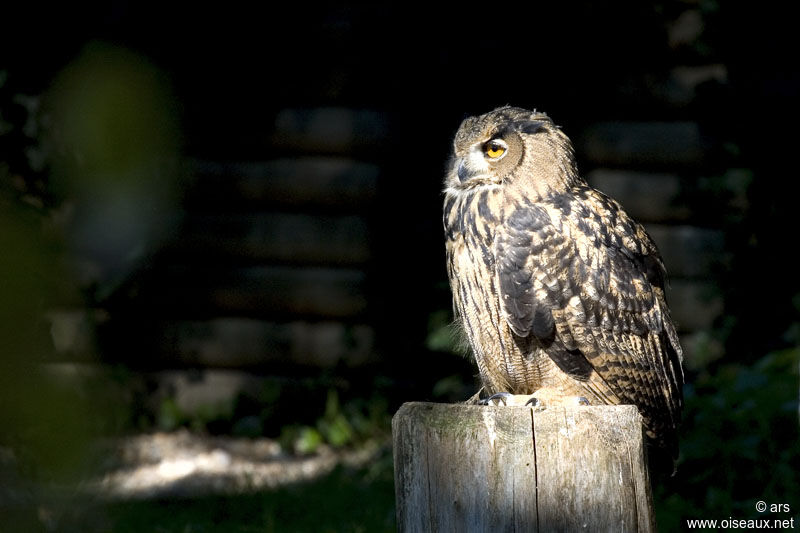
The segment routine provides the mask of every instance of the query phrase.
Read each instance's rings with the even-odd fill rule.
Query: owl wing
[[[665,269],[655,246],[646,231],[629,217],[616,202],[593,189],[586,187],[552,198],[550,202],[521,204],[508,217],[496,237],[496,270],[502,309],[512,331],[519,337],[536,336],[558,366],[576,379],[586,381],[590,370],[596,372],[621,403],[632,403],[638,405],[653,436],[677,427],[682,398],[681,348],[664,297]]]

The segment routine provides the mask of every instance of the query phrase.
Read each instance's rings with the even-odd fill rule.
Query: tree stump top
[[[558,407],[537,411],[529,407],[505,406],[501,407],[413,402],[404,404],[393,418],[394,454],[399,531],[568,531],[584,529],[594,531],[654,531],[652,504],[640,414],[635,406],[585,406],[570,408]]]

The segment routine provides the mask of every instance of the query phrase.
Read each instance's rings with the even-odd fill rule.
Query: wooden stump
[[[655,527],[640,414],[634,406],[592,406],[535,410],[529,407],[502,406],[498,407],[413,402],[404,404],[392,419],[398,530],[402,532],[543,531],[654,531]]]

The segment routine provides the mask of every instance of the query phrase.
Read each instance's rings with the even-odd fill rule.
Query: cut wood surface
[[[654,531],[654,521],[640,415],[635,406],[592,406],[568,408],[559,407],[536,411],[529,407],[494,407],[413,402],[404,404],[393,418],[393,434],[398,530],[403,532],[466,531]]]

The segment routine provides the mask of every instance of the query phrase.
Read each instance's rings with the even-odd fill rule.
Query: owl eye
[[[506,143],[499,139],[492,139],[485,143],[483,148],[485,154],[487,158],[497,160],[504,156],[507,150],[507,146]]]

